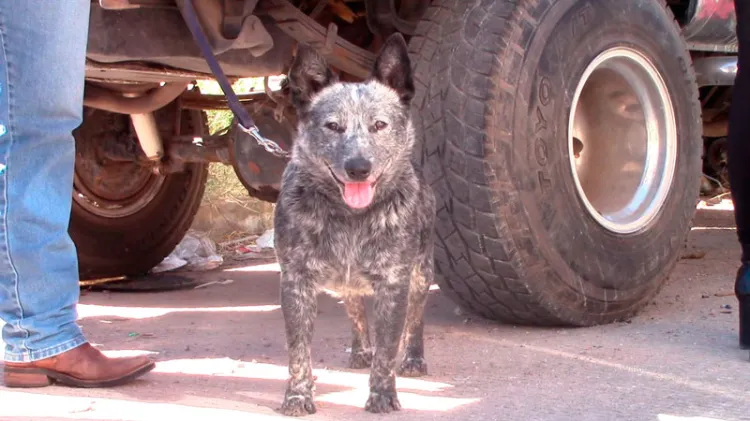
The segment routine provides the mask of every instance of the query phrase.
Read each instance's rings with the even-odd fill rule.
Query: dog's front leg
[[[311,355],[311,344],[314,326],[314,319],[317,313],[317,298],[316,291],[312,277],[293,271],[286,271],[282,273],[281,288],[281,305],[286,327],[286,333],[288,345],[290,378],[281,411],[286,416],[298,416],[316,413],[316,408],[314,402],[314,380],[312,372]]]
[[[395,380],[395,368],[400,339],[404,326],[409,286],[409,278],[408,269],[396,279],[388,278],[376,283],[375,304],[375,339],[376,347],[373,359],[369,384],[370,388],[370,395],[365,407],[367,411],[374,413],[385,413],[402,408],[397,396]]]

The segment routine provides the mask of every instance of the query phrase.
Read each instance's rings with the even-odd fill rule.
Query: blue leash
[[[227,99],[229,107],[237,119],[241,130],[252,137],[269,152],[280,157],[285,157],[289,155],[289,152],[285,151],[275,142],[262,136],[258,128],[247,111],[242,105],[217,60],[206,37],[198,18],[192,0],[184,0],[184,6],[183,16],[189,29],[192,34],[195,41]]]

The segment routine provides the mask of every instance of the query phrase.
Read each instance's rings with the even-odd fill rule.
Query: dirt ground
[[[750,363],[747,351],[738,350],[736,300],[731,294],[738,255],[731,211],[703,210],[699,212],[685,256],[658,297],[632,322],[580,329],[542,329],[501,325],[464,316],[436,289],[428,302],[426,344],[430,375],[421,379],[398,379],[403,411],[381,417],[362,411],[367,394],[367,371],[346,369],[350,327],[341,304],[329,297],[321,297],[313,351],[316,370],[318,413],[309,420],[628,420],[679,421],[750,419]],[[158,293],[85,293],[80,304],[81,323],[91,340],[112,355],[151,353],[159,362],[154,372],[131,385],[111,390],[80,390],[58,387],[30,390],[0,389],[0,420],[55,420],[271,420],[284,418],[275,412],[282,398],[287,375],[282,316],[278,308],[278,267],[273,263],[235,267],[191,275],[206,280],[234,281],[198,289]]]

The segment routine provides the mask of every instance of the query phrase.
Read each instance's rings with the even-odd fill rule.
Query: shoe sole
[[[138,368],[132,372],[114,379],[100,380],[86,380],[80,379],[58,372],[51,370],[35,368],[4,367],[4,383],[6,387],[13,388],[31,388],[44,387],[56,383],[67,386],[81,388],[105,388],[119,386],[132,381],[146,374],[155,368],[155,363],[152,363]]]

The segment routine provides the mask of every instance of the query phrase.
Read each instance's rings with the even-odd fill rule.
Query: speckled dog
[[[405,42],[400,34],[388,39],[376,60],[371,78],[362,83],[339,83],[323,58],[307,46],[300,46],[289,76],[291,95],[300,120],[291,160],[285,170],[275,214],[275,248],[281,267],[281,303],[288,342],[290,379],[282,407],[283,414],[297,416],[316,412],[310,348],[317,308],[317,295],[323,288],[342,297],[353,324],[353,339],[350,365],[353,369],[371,367],[369,397],[364,409],[377,414],[400,409],[395,382],[396,357],[401,343],[405,354],[399,369],[400,376],[426,375],[423,340],[423,314],[429,287],[433,279],[433,232],[435,208],[433,193],[417,173],[412,163],[414,130],[408,113],[414,92],[412,72]],[[371,347],[363,298],[374,294],[375,346]]]

